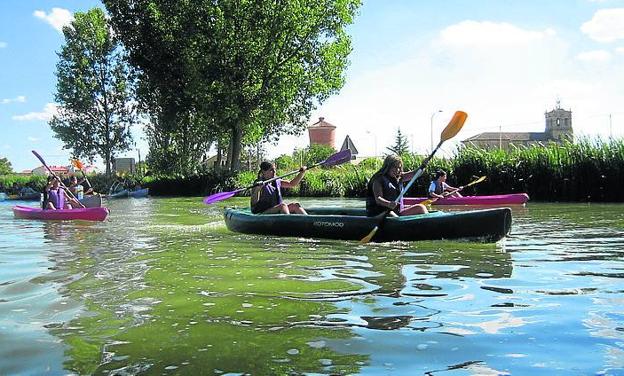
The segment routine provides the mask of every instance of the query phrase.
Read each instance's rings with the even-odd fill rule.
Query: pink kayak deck
[[[468,196],[456,198],[454,197],[443,198],[433,202],[433,205],[521,205],[526,203],[530,199],[527,193],[516,193],[514,194],[491,195],[487,196]],[[416,204],[428,199],[425,197],[405,197],[403,204],[406,205],[411,205]]]
[[[109,213],[108,208],[103,207],[70,209],[48,210],[43,210],[39,208],[23,206],[14,206],[13,210],[15,218],[28,219],[51,220],[76,220],[99,221],[104,221]]]

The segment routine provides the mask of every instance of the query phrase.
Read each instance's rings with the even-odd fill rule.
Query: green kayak
[[[231,231],[252,234],[313,238],[352,240],[359,240],[368,234],[379,221],[373,217],[365,217],[365,209],[355,208],[318,207],[306,209],[310,215],[252,214],[249,209],[226,209],[224,214],[226,225]],[[445,212],[439,211],[425,214],[386,219],[372,241],[378,242],[452,239],[465,239],[489,242],[495,242],[506,236],[510,231],[512,219],[511,208],[496,208],[492,209],[455,212]]]

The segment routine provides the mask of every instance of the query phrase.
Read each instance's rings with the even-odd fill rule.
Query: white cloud
[[[596,12],[590,21],[583,23],[580,30],[594,40],[603,43],[613,42],[620,39],[624,39],[624,8],[614,8],[610,9],[601,9]]]
[[[573,110],[573,124],[576,134],[608,135],[608,123],[603,116],[618,108],[624,99],[624,71],[612,60],[606,60],[598,66],[576,58],[577,48],[552,30],[533,30],[506,23],[464,21],[442,29],[431,39],[413,38],[410,45],[387,45],[388,49],[402,48],[401,57],[381,58],[374,68],[358,69],[357,58],[369,52],[365,48],[353,50],[354,70],[348,73],[345,87],[310,115],[310,125],[320,116],[336,126],[336,144],[338,148],[348,133],[363,157],[382,153],[393,141],[398,126],[419,153],[430,150],[432,128],[434,146],[439,141],[440,133],[456,109],[465,110],[470,115],[460,134],[443,145],[440,155],[450,155],[458,141],[482,132],[508,131],[513,132],[543,132],[545,123],[544,112],[553,109],[557,98],[561,98],[561,106]],[[307,131],[300,137],[282,137],[278,146],[269,147],[269,155],[273,157],[283,153],[291,153],[294,147],[305,147],[308,143]],[[604,53],[586,55],[606,59]],[[443,112],[436,115],[431,123],[431,115],[440,108]]]
[[[619,47],[615,49],[616,53],[623,54],[624,54],[624,47]]]
[[[37,142],[41,139],[34,137],[30,136],[26,138],[29,140],[27,141],[33,142]]]
[[[575,58],[579,60],[585,62],[606,62],[610,61],[611,57],[611,53],[607,51],[603,50],[593,50],[595,51],[590,51],[579,53]]]
[[[555,31],[551,29],[547,29],[543,31],[537,31],[525,30],[508,23],[499,23],[487,21],[480,22],[469,20],[450,26],[440,32],[440,42],[445,45],[453,47],[491,47],[500,46],[523,45],[548,38],[556,35]]]
[[[44,108],[42,112],[33,112],[22,115],[16,115],[12,117],[13,120],[20,121],[47,121],[51,119],[57,112],[56,105],[53,103],[47,103]]]
[[[10,98],[2,99],[0,100],[0,104],[7,104],[11,103],[16,102],[22,103],[26,101],[26,97],[24,96],[18,96],[14,98]]]
[[[63,27],[68,25],[72,22],[74,18],[72,14],[69,10],[61,8],[52,8],[52,11],[47,15],[45,11],[37,10],[32,14],[36,17],[43,20],[48,23],[54,28],[61,33]]]
[[[5,42],[0,41],[0,48],[5,48],[9,45]]]

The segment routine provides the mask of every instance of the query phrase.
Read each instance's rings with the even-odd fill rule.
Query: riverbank
[[[481,176],[488,176],[485,181],[467,189],[464,193],[468,195],[486,195],[525,192],[535,201],[556,202],[624,202],[624,191],[620,186],[624,178],[624,140],[594,141],[585,140],[574,144],[558,145],[554,144],[509,150],[485,150],[469,148],[459,150],[453,158],[433,158],[425,173],[408,192],[408,196],[420,196],[425,193],[432,175],[438,169],[446,170],[449,176],[448,183],[454,186],[463,185]],[[200,196],[252,185],[256,177],[256,171],[244,171],[234,175],[227,172],[210,171],[205,173],[186,176],[160,176],[153,173],[147,176],[130,175],[125,177],[131,187],[138,182],[144,187],[150,188],[150,194],[154,196]],[[285,196],[316,197],[342,197],[353,198],[365,196],[367,179],[378,169],[381,163],[380,159],[368,158],[357,164],[349,164],[327,169],[310,170],[298,187],[285,192]],[[0,177],[0,193],[3,187],[28,186],[38,190],[43,189],[44,177],[5,175]],[[107,192],[112,181],[102,174],[88,176],[96,191]],[[408,154],[403,157],[406,170],[415,169],[422,162],[423,156]],[[278,165],[278,174],[295,170],[298,166]]]

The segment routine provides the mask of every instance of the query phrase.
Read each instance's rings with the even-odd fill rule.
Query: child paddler
[[[369,181],[367,187],[367,191],[366,208],[368,216],[376,216],[386,211],[389,211],[389,215],[394,217],[399,216],[429,213],[427,208],[420,204],[404,207],[399,203],[394,202],[401,192],[401,182],[410,180],[414,173],[414,171],[403,173],[403,163],[400,157],[393,155],[388,155],[385,159],[381,169],[374,174]]]
[[[80,207],[80,204],[75,200],[65,195],[65,188],[60,186],[60,182],[58,178],[52,176],[48,178],[48,183],[45,189],[43,207],[44,210],[71,209],[73,204],[76,207]]]
[[[305,175],[306,167],[302,166],[295,178],[289,181],[278,179],[263,185],[257,185],[252,189],[251,198],[251,211],[255,214],[300,214],[307,215],[307,213],[301,205],[296,202],[288,204],[283,202],[281,188],[291,188],[297,186]],[[264,161],[260,165],[256,182],[257,183],[275,178],[275,165],[269,162]]]

